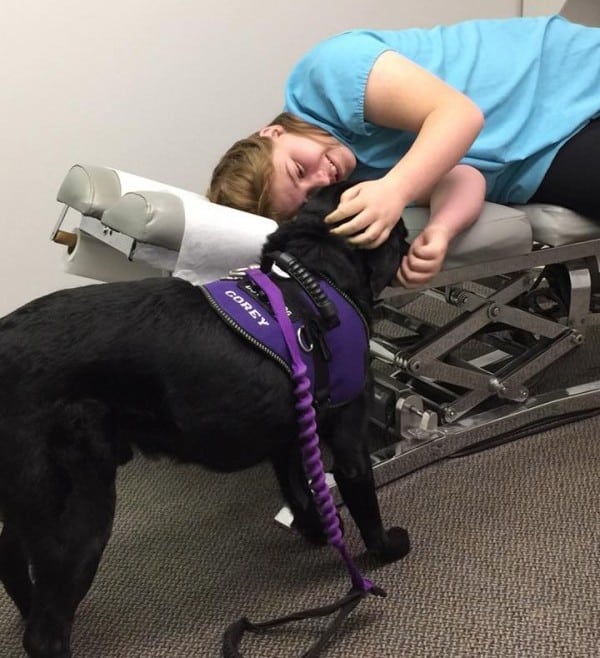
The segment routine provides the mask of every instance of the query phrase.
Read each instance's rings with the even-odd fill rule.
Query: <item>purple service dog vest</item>
[[[241,278],[226,278],[201,285],[201,289],[212,307],[229,327],[245,338],[251,345],[267,354],[287,372],[291,374],[290,356],[282,332],[268,305],[256,292],[256,285],[245,276]],[[328,361],[329,397],[328,404],[332,406],[342,405],[359,396],[364,389],[367,374],[368,344],[369,334],[367,324],[355,305],[326,280],[319,279],[320,286],[336,308],[340,324],[332,329],[323,331],[324,339],[331,357]],[[304,318],[291,317],[314,396],[315,390],[315,373],[314,350],[308,350],[310,340],[305,333]],[[299,291],[303,301],[314,317],[320,315],[313,302],[304,291]],[[279,277],[270,273],[270,277],[276,284]]]

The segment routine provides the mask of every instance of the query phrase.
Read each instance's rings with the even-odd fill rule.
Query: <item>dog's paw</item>
[[[25,634],[23,644],[29,658],[72,658],[72,654],[69,648],[68,643],[64,638],[59,638],[48,640],[35,636],[35,633],[31,633],[28,628]]]
[[[393,527],[386,531],[384,541],[374,546],[369,546],[369,553],[378,559],[384,562],[391,562],[404,558],[410,551],[410,539],[407,530],[401,527]]]

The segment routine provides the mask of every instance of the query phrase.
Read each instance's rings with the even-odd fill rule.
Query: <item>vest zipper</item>
[[[228,326],[243,336],[244,338],[258,349],[269,356],[284,369],[287,374],[291,375],[292,371],[288,364],[275,352],[267,347],[259,341],[236,322],[229,317],[214,300],[204,287],[200,287],[210,305]]]

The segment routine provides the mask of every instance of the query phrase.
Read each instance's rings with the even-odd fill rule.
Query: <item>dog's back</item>
[[[128,377],[128,365],[136,364],[133,372],[139,375],[149,372],[164,355],[164,351],[178,326],[172,319],[178,314],[185,324],[192,312],[200,313],[205,306],[202,296],[185,281],[164,278],[122,283],[92,285],[56,292],[33,301],[0,320],[0,371],[3,381],[10,382],[10,388],[21,397],[27,394],[35,394],[36,388],[56,397],[75,395],[80,396],[93,386],[93,380],[105,370],[119,370],[122,378]],[[169,337],[165,337],[165,324],[168,324]],[[148,350],[148,345],[156,346],[154,350]],[[18,389],[25,386],[26,393]]]
[[[101,402],[111,411],[123,443],[134,443],[147,452],[163,452],[180,458],[205,463],[208,467],[229,470],[245,467],[265,457],[255,420],[257,408],[263,409],[264,424],[281,425],[295,422],[286,401],[280,402],[282,386],[291,388],[286,374],[273,363],[268,363],[225,327],[197,287],[177,278],[159,278],[133,282],[94,285],[57,292],[33,301],[0,320],[0,380],[10,383],[0,392],[0,436],[11,432],[13,427],[36,416],[40,425],[64,410],[64,405],[84,400]],[[211,444],[201,438],[216,430],[228,440]],[[229,390],[230,396],[215,395],[215,391]]]

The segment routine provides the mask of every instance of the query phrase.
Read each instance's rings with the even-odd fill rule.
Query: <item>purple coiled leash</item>
[[[295,406],[298,412],[299,435],[305,473],[322,520],[323,527],[328,543],[337,549],[344,561],[353,585],[347,595],[329,606],[307,610],[277,619],[259,623],[252,623],[246,617],[233,624],[226,630],[223,640],[223,657],[228,658],[244,658],[237,650],[245,631],[261,634],[274,627],[290,622],[309,618],[326,616],[338,611],[337,616],[325,630],[318,641],[301,658],[317,658],[324,647],[358,603],[369,594],[385,596],[385,592],[363,577],[354,562],[344,541],[334,501],[326,482],[319,444],[316,422],[316,416],[306,367],[300,355],[295,333],[286,311],[284,299],[278,287],[260,269],[249,269],[246,274],[263,290],[269,300],[273,313],[280,327],[291,357],[294,392],[297,401]]]

